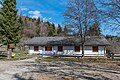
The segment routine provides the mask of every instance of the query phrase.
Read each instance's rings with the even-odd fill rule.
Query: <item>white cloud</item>
[[[44,17],[43,20],[43,22],[48,22],[46,21],[53,19],[51,17],[49,18]]]
[[[50,18],[52,17],[48,18],[50,20],[53,18]]]
[[[30,11],[28,12],[30,16],[30,17],[38,19],[36,18],[40,17],[43,21],[44,22],[48,22],[46,21],[53,19],[51,17],[47,18],[42,16],[43,15],[39,12],[41,11],[36,10],[34,11]]]
[[[25,7],[22,7],[21,10],[23,11],[27,11],[29,9]]]
[[[40,12],[41,11],[36,10],[35,11],[31,11],[27,12],[30,14],[30,17],[38,19],[36,18],[40,17],[41,19],[42,16]]]
[[[44,17],[43,19],[43,23],[44,22],[48,21],[46,17]]]
[[[54,23],[56,27],[58,27],[58,23]]]

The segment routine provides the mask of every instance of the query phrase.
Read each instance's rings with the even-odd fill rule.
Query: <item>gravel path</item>
[[[33,58],[29,59],[16,61],[4,61],[0,62],[0,80],[24,80],[24,78],[20,78],[22,77],[19,75],[23,75],[27,77],[30,77],[30,75],[28,76],[26,76],[25,72],[29,72],[34,70],[37,68],[33,65],[36,65],[35,60],[37,58]]]
[[[116,69],[112,69],[107,67],[98,65],[98,64],[87,63],[81,64],[83,63],[73,62],[67,62],[57,61],[47,62],[43,62],[39,63],[35,62],[36,57],[34,58],[24,60],[14,61],[9,61],[3,62],[5,61],[0,62],[0,80],[120,80],[120,68]]]
[[[119,65],[117,69],[111,68],[105,65],[100,65],[96,63],[84,63],[84,64],[77,62],[64,62],[58,61],[54,61],[52,62],[43,62],[39,64],[39,73],[51,74],[55,75],[53,74],[56,74],[60,76],[64,76],[62,77],[66,76],[71,78],[69,79],[62,79],[65,80],[120,80],[120,69]]]

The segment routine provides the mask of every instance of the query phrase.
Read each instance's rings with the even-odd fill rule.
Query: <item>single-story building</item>
[[[29,47],[29,54],[38,54],[36,53],[43,54],[53,54],[68,55],[81,55],[82,53],[81,41],[80,37],[35,37],[30,40],[26,42],[26,45],[30,46]],[[109,43],[104,37],[93,36],[91,37],[86,37],[86,39],[84,49],[84,56],[104,56],[106,52],[106,47],[107,45],[108,47]]]

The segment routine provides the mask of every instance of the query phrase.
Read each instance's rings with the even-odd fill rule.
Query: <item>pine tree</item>
[[[54,36],[55,32],[55,26],[53,22],[51,25],[50,23],[50,29],[48,37],[49,36]]]
[[[54,35],[53,30],[53,29],[50,25],[50,30],[48,34],[48,36],[53,36]]]
[[[19,42],[22,37],[22,32],[23,28],[21,24],[21,22],[19,22],[19,19],[17,15],[16,2],[16,0],[3,0],[5,1],[1,2],[2,7],[0,13],[1,16],[0,21],[0,33],[2,37],[2,44],[7,45],[8,49],[8,55],[9,53],[9,45],[11,44],[15,44],[15,45]],[[8,57],[10,57],[9,54]]]
[[[37,20],[36,25],[40,25],[40,16]]]
[[[51,24],[48,20],[46,23],[50,26]]]
[[[62,31],[62,28],[60,24],[58,24],[57,34],[59,35]]]
[[[55,33],[55,24],[53,22],[51,25],[53,32],[54,35]]]
[[[23,25],[22,15],[22,11],[21,10],[20,15],[19,20],[18,20],[21,25]]]
[[[24,20],[24,24],[27,28],[27,18],[25,16]]]
[[[88,33],[89,36],[100,36],[101,35],[101,31],[99,27],[100,24],[97,22],[95,23],[89,28]]]
[[[69,30],[65,25],[64,29],[63,33],[64,31],[64,36],[67,36],[69,31]]]
[[[23,25],[23,21],[21,15],[19,18],[19,22]]]

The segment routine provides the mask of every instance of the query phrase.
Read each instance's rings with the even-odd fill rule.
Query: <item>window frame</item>
[[[98,46],[92,46],[92,52],[98,52]]]
[[[74,51],[76,52],[80,52],[80,46],[74,46]]]
[[[45,51],[52,51],[52,46],[45,46]]]
[[[34,51],[39,51],[39,46],[34,46]]]
[[[57,47],[58,52],[63,52],[63,46],[58,46],[58,49]]]

